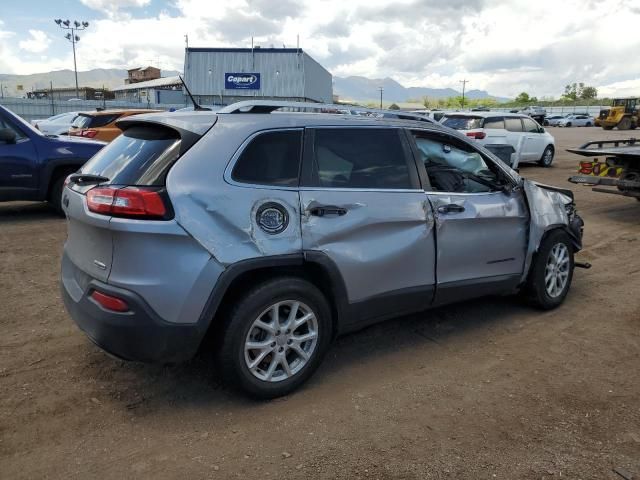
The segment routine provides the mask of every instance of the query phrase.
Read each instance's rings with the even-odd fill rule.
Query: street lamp
[[[384,108],[383,107],[382,103],[382,99],[384,88],[382,87],[378,87],[378,89],[380,93],[380,109]]]
[[[76,98],[79,98],[78,76],[77,71],[76,56],[76,52],[75,45],[81,38],[75,33],[85,29],[89,26],[89,22],[84,21],[80,22],[75,19],[72,23],[70,20],[54,19],[55,23],[61,28],[71,31],[64,36],[64,37],[72,43],[74,62],[75,82]]]

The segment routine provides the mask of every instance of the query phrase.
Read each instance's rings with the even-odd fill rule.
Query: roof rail
[[[260,114],[271,113],[280,109],[287,109],[294,112],[306,111],[311,110],[317,113],[323,113],[349,115],[364,116],[378,118],[393,118],[407,120],[422,121],[432,123],[434,121],[421,114],[403,111],[375,109],[351,105],[330,104],[307,102],[262,100],[250,100],[235,103],[223,108],[216,113],[219,114],[256,113]]]

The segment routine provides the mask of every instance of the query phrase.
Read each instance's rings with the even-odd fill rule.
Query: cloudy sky
[[[54,22],[55,17],[90,21],[78,46],[78,70],[131,67],[152,64],[167,69],[182,70],[185,44],[184,35],[188,34],[190,47],[248,47],[254,35],[256,45],[294,47],[299,34],[300,46],[337,76],[362,75],[371,78],[391,77],[406,86],[447,87],[460,88],[459,79],[469,79],[468,88],[488,90],[493,95],[514,96],[523,90],[537,96],[559,96],[567,82],[580,81],[599,87],[601,95],[640,94],[640,0],[316,0],[312,1],[276,0],[24,0],[2,2],[0,10],[0,73],[26,74],[73,67],[70,45]]]

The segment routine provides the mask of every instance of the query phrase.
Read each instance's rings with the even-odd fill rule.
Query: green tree
[[[528,93],[526,92],[522,92],[515,98],[515,102],[518,103],[528,103],[532,101]]]
[[[597,98],[598,93],[596,88],[591,86],[584,86],[582,89],[580,97],[582,99],[588,100]]]
[[[388,107],[388,109],[393,110],[400,110],[400,108],[397,104],[393,103]]]

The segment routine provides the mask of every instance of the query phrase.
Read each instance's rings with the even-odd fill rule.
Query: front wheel
[[[542,166],[545,167],[550,167],[553,161],[554,155],[554,150],[553,146],[549,145],[545,148],[545,149],[541,158],[538,163]]]
[[[533,259],[525,288],[525,292],[530,302],[536,307],[547,310],[555,308],[563,302],[571,285],[574,266],[573,248],[568,234],[562,230],[554,230],[545,237]]]
[[[330,309],[324,295],[312,284],[296,277],[284,277],[271,280],[256,286],[240,299],[229,312],[224,330],[220,339],[221,343],[218,354],[222,374],[226,380],[253,396],[266,399],[278,397],[292,392],[308,379],[320,364],[330,343],[332,322]]]

